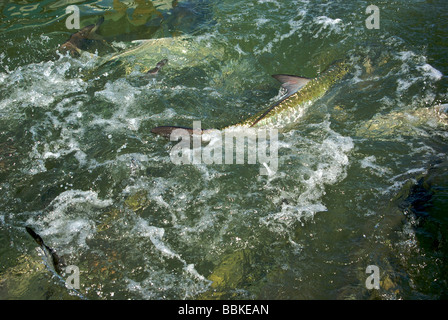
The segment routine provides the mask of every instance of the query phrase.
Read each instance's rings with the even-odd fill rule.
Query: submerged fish
[[[113,71],[122,70],[127,76],[135,70],[139,70],[143,73],[150,73],[158,71],[169,59],[170,68],[178,70],[185,68],[190,68],[202,64],[208,64],[215,59],[220,61],[224,54],[224,48],[220,46],[211,45],[211,41],[202,40],[191,36],[178,36],[180,37],[141,40],[134,40],[131,47],[121,52],[108,55],[101,57],[95,67],[85,75],[86,80],[98,77]],[[152,68],[156,63],[158,67]]]
[[[85,50],[90,39],[91,40],[103,40],[96,32],[100,26],[104,21],[104,17],[101,17],[96,24],[92,24],[87,26],[83,28],[77,32],[71,35],[70,39],[59,47],[59,51],[64,52],[69,52],[73,57],[77,57],[81,55],[82,50]]]
[[[296,122],[302,116],[306,106],[314,102],[323,96],[333,84],[342,79],[348,72],[350,67],[347,61],[340,60],[331,65],[327,70],[323,72],[317,77],[313,79],[283,74],[273,75],[273,77],[282,83],[282,88],[287,91],[280,100],[266,109],[250,117],[244,121],[224,128],[222,129],[234,128],[267,127],[271,126],[276,127],[281,127]],[[152,133],[168,137],[175,129],[186,129],[191,135],[194,129],[174,126],[159,126],[151,130]],[[208,130],[203,128],[202,133]]]
[[[403,111],[396,111],[386,114],[378,114],[358,127],[355,132],[356,136],[380,139],[385,140],[402,136],[414,136],[422,129],[441,128],[446,130],[448,127],[448,102],[430,107],[421,107],[413,110]]]

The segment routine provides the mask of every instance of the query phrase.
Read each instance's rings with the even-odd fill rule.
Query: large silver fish
[[[170,69],[177,70],[187,67],[192,67],[207,64],[214,60],[221,61],[224,55],[224,48],[219,45],[213,45],[208,41],[190,36],[177,36],[179,37],[139,40],[133,40],[130,47],[120,52],[107,55],[103,57],[99,58],[93,69],[89,70],[85,76],[85,80],[99,77],[112,71],[121,70],[126,76],[138,69],[142,73],[153,74],[168,62]]]
[[[273,77],[281,82],[285,92],[282,98],[276,103],[243,121],[239,123],[228,126],[221,129],[260,127],[275,127],[279,128],[295,122],[302,116],[307,106],[311,104],[323,96],[333,84],[342,79],[350,71],[350,66],[346,60],[341,60],[334,63],[317,77],[312,79],[290,75],[281,74],[273,75]],[[151,130],[152,133],[168,137],[176,129],[186,129],[191,135],[194,129],[174,126],[159,126]],[[208,130],[202,130],[203,133]]]

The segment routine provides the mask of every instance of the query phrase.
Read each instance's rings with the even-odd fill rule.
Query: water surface
[[[447,297],[447,125],[445,116],[434,111],[436,106],[447,101],[448,39],[448,10],[444,1],[390,1],[380,3],[380,29],[367,29],[367,1],[282,1],[278,0],[178,1],[0,1],[0,242],[0,298],[5,299],[366,299],[441,299]],[[279,136],[278,170],[270,175],[260,175],[260,164],[173,165],[169,153],[174,143],[151,134],[151,128],[162,125],[192,126],[193,121],[200,121],[204,128],[220,128],[242,120],[268,106],[279,96],[279,84],[269,76],[280,72],[313,78],[341,57],[349,60],[353,70],[323,97],[307,108],[302,118]],[[177,64],[172,51],[166,53],[171,61],[156,77],[145,78],[143,69],[132,62],[123,69],[111,64],[98,71],[97,64],[105,56],[128,49],[132,40],[191,36],[197,48],[204,48],[206,56]],[[106,17],[99,32],[109,45],[93,43],[90,53],[77,58],[56,51],[73,31],[66,28],[66,7],[71,4],[79,6],[81,27]],[[65,288],[64,277],[57,277],[43,265],[35,244],[24,228],[30,226],[71,265],[80,267],[80,288],[76,291]],[[366,288],[366,267],[375,264],[380,269],[380,290]]]

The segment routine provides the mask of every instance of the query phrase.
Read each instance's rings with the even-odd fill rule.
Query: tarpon
[[[77,32],[71,35],[70,39],[60,46],[59,49],[60,52],[69,52],[73,57],[77,57],[81,55],[82,50],[86,50],[89,40],[103,40],[96,32],[100,26],[104,21],[104,17],[101,17],[96,24],[92,24],[87,26],[83,28]]]
[[[214,60],[221,61],[224,55],[224,47],[219,45],[210,45],[211,41],[203,40],[197,37],[189,36],[177,36],[179,37],[137,40],[131,41],[131,46],[123,51],[106,55],[98,59],[96,66],[88,70],[84,77],[85,80],[93,79],[100,77],[106,73],[120,71],[127,75],[137,70],[145,74],[155,72],[168,60],[170,69],[177,70],[208,64]],[[157,63],[159,67],[153,68]]]
[[[397,111],[386,114],[378,114],[358,127],[355,132],[356,136],[386,140],[400,136],[412,136],[417,134],[421,128],[442,128],[446,130],[448,127],[448,103],[439,104],[429,107],[422,107],[405,111]]]
[[[279,101],[258,113],[239,123],[223,128],[224,129],[232,128],[271,127],[281,127],[297,121],[302,116],[306,106],[323,97],[330,87],[345,76],[349,71],[350,67],[347,61],[341,60],[332,64],[329,68],[313,79],[291,75],[281,74],[273,75],[273,77],[282,83],[282,87],[285,92]],[[174,126],[159,126],[151,130],[152,133],[168,137],[176,129],[184,129],[193,134],[194,129]],[[202,129],[201,132],[194,132],[196,134],[204,133],[208,129]]]

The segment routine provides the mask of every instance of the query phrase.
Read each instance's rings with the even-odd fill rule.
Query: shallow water
[[[92,42],[92,50],[77,59],[56,50],[74,32],[66,27],[68,1],[40,1],[0,2],[0,200],[0,298],[5,299],[343,299],[441,299],[447,297],[447,121],[443,113],[434,112],[434,107],[447,102],[448,39],[448,9],[443,1],[392,1],[380,4],[380,29],[366,28],[368,1],[180,1],[173,7],[172,1],[79,1],[81,26],[93,23],[103,14],[106,19],[99,32],[109,45]],[[269,75],[280,73],[295,74],[312,78],[340,58],[347,58],[353,70],[317,101],[306,107],[301,118],[279,134],[278,169],[268,175],[260,175],[261,164],[174,164],[169,154],[175,143],[151,134],[150,129],[163,125],[192,126],[193,121],[201,121],[202,128],[220,128],[238,122],[268,106],[279,96],[279,84]],[[171,62],[155,77],[148,78],[132,58],[123,69],[111,63],[98,67],[103,58],[130,47],[132,40],[169,37],[192,36],[193,47],[205,55],[182,61],[182,48],[169,48],[163,52]],[[35,243],[24,230],[29,225],[71,265],[79,267],[80,289],[67,289],[63,277],[44,268]],[[376,265],[380,271],[380,289],[367,289],[367,266]]]

